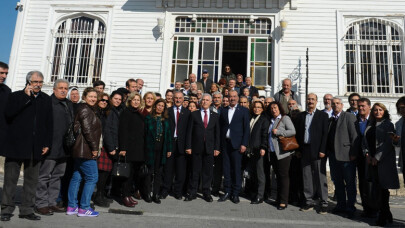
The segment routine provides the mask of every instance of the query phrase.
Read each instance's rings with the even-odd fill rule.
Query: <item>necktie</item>
[[[208,117],[207,112],[208,111],[204,110],[205,115],[204,116],[204,127],[207,128],[208,122]]]
[[[179,108],[177,107],[176,121],[176,137],[177,135],[177,127],[180,115]]]

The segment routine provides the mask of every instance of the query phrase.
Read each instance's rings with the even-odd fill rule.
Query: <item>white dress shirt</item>
[[[234,114],[237,107],[237,105],[233,106],[235,107],[227,106],[229,107],[228,112],[228,117],[229,125],[232,121],[232,119]],[[229,139],[230,139],[230,130],[228,127],[228,130],[226,134],[226,138]]]
[[[204,113],[205,110],[207,112],[208,121],[207,119],[207,125],[209,123],[210,115],[210,110],[208,109],[204,110],[204,109],[201,108],[201,114],[203,124],[204,122],[205,111]]]

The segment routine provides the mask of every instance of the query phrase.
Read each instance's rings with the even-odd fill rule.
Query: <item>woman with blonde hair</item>
[[[152,92],[146,92],[143,97],[144,104],[144,108],[141,111],[141,112],[143,116],[147,116],[152,110],[152,107],[154,103],[157,99],[155,94]]]

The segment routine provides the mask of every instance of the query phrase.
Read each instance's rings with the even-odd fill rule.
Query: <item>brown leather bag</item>
[[[296,136],[287,137],[279,136],[278,138],[281,145],[281,149],[284,151],[291,151],[295,150],[299,148],[299,145],[295,137]],[[279,125],[284,117],[284,115],[280,120],[275,129],[277,129]]]

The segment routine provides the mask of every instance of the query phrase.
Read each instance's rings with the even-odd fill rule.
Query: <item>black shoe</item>
[[[104,200],[104,199],[101,195],[100,197],[96,197],[93,202],[94,202],[94,204],[100,207],[102,207],[106,208],[110,206],[110,203],[108,201]]]
[[[318,212],[318,213],[323,215],[326,214],[327,214],[327,210],[328,208],[324,206],[321,206]]]
[[[315,206],[311,205],[306,204],[306,205],[300,208],[300,211],[306,212],[311,211],[315,208],[313,207]]]
[[[259,204],[263,203],[263,199],[258,197],[256,198],[250,202],[252,203],[250,204]]]
[[[178,200],[182,200],[182,195],[180,194],[176,194],[175,193],[174,198]]]
[[[219,197],[220,193],[219,195],[219,191],[214,191],[210,194],[215,197]]]
[[[279,210],[285,210],[287,207],[286,203],[285,206],[278,205],[277,208]]]
[[[36,215],[33,213],[26,215],[19,215],[19,219],[20,218],[24,219],[23,218],[30,220],[41,220],[41,217]]]
[[[161,201],[158,195],[154,195],[153,197],[152,195],[152,201],[156,203],[157,204],[161,204]]]
[[[377,218],[377,213],[364,211],[361,213],[361,217],[366,218]]]
[[[230,200],[230,194],[228,193],[226,193],[218,199],[218,202],[224,202],[228,200],[229,198]]]
[[[152,201],[152,199],[150,195],[148,193],[144,198],[143,196],[143,200],[148,203],[151,203]]]
[[[346,210],[341,208],[335,207],[332,211],[333,214],[339,214],[347,212],[346,211]]]
[[[231,196],[231,200],[234,204],[238,204],[240,202],[239,197],[240,196],[233,196],[232,198]]]
[[[0,220],[3,221],[10,221],[10,220],[13,215],[14,214],[10,214],[6,213],[5,214],[1,214]]]
[[[166,199],[168,195],[168,192],[164,190],[164,192],[163,190],[160,196],[159,195],[160,199]]]
[[[209,202],[213,202],[213,199],[210,194],[203,194],[203,197],[202,197],[205,201],[211,203]]]
[[[196,196],[191,194],[187,194],[184,200],[184,201],[189,202],[187,201],[191,201],[197,198],[196,197]]]

